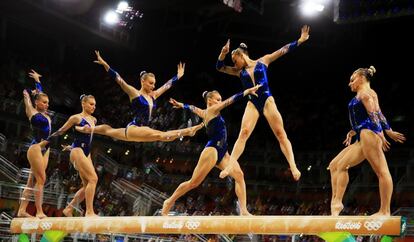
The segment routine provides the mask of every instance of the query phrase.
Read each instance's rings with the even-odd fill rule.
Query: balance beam
[[[398,216],[371,217],[367,216],[167,216],[145,216],[137,217],[127,216],[125,217],[50,217],[42,219],[32,218],[16,218],[12,220],[10,228],[12,233],[42,233],[49,230],[56,230],[71,233],[75,232],[90,233],[160,234],[277,234],[281,235],[298,234],[316,235],[323,232],[349,232],[355,235],[392,235],[397,236],[403,234],[405,229],[405,220]]]

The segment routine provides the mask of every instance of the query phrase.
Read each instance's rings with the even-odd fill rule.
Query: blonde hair
[[[371,65],[369,68],[361,68],[357,69],[354,73],[358,73],[362,75],[369,81],[371,81],[371,80],[376,72],[376,68],[375,67]]]
[[[82,94],[80,97],[80,99],[81,103],[85,102],[89,99],[91,98],[95,99],[96,98],[92,95],[90,95]]]
[[[212,90],[214,91],[204,91],[202,95],[202,96],[206,103],[207,103],[207,100],[213,96],[211,95],[218,94],[220,93],[216,90]]]
[[[376,68],[374,66],[370,66],[367,71],[368,71],[368,74],[372,77],[376,72]]]
[[[49,96],[45,93],[41,92],[36,92],[38,93],[34,94],[33,98],[34,100],[38,100],[42,97],[47,97]]]
[[[153,73],[144,71],[141,71],[140,74],[140,80],[144,80],[148,77],[155,77],[155,75]]]
[[[243,54],[241,53],[248,55],[248,48],[246,44],[244,43],[240,43],[239,47],[235,49],[231,52],[232,55],[237,54]]]

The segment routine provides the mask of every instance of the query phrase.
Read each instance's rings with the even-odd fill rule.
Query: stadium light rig
[[[352,23],[370,21],[391,18],[410,15],[414,14],[414,0],[379,0],[373,1],[355,0],[351,1],[339,0],[334,0],[334,22],[339,23]]]
[[[317,15],[317,14],[322,12],[324,10],[328,0],[303,0],[300,5],[300,8],[303,15],[309,17]]]
[[[130,29],[132,29],[134,23],[137,19],[141,19],[143,17],[143,13],[142,11],[135,8],[125,1],[122,1],[118,3],[116,10],[112,9],[107,12],[106,13],[104,17],[104,22],[109,25],[124,27]]]
[[[241,0],[223,0],[223,3],[229,7],[234,9],[235,11],[240,13],[241,11],[242,13],[243,7],[242,9],[242,4]]]
[[[109,24],[110,25],[114,25],[118,23],[119,23],[119,15],[115,12],[112,10],[110,10],[105,14],[104,19],[105,23]]]
[[[222,0],[223,3],[237,12],[240,13],[246,9],[251,10],[260,14],[261,15],[263,15],[264,11],[264,0]]]

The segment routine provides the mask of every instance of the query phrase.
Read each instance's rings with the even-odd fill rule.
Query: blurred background
[[[391,210],[394,214],[408,216],[411,230],[414,201],[414,113],[412,97],[412,57],[414,50],[411,39],[414,16],[414,0],[200,0],[196,1],[174,0],[125,0],[2,0],[0,4],[0,211],[2,215],[1,237],[9,240],[7,221],[16,215],[20,197],[30,171],[26,153],[31,140],[30,126],[24,111],[22,89],[35,87],[27,72],[33,69],[43,75],[41,79],[45,91],[49,96],[53,130],[61,126],[69,116],[81,111],[79,96],[84,93],[94,95],[97,102],[96,116],[99,122],[123,128],[133,118],[128,97],[100,66],[93,63],[95,50],[133,86],[140,88],[139,73],[144,70],[155,73],[158,87],[175,75],[179,61],[186,62],[185,76],[157,101],[158,107],[150,126],[160,130],[183,128],[202,121],[188,111],[172,109],[168,101],[169,97],[201,107],[205,106],[201,93],[206,90],[218,90],[225,99],[242,90],[240,79],[216,71],[215,63],[223,45],[231,39],[231,51],[242,42],[248,45],[250,57],[255,60],[299,38],[301,28],[305,23],[311,27],[309,41],[269,65],[269,84],[293,147],[297,164],[302,173],[300,182],[293,181],[288,165],[266,120],[261,117],[239,160],[246,178],[249,211],[256,215],[329,215],[331,192],[328,164],[343,147],[342,142],[350,128],[347,105],[353,95],[348,86],[349,78],[356,68],[374,66],[377,72],[371,86],[379,95],[380,105],[392,128],[406,135],[407,141],[403,144],[393,143],[386,156],[394,184]],[[207,139],[203,129],[194,137],[167,143],[125,143],[101,136],[94,136],[92,156],[99,179],[95,197],[95,211],[102,216],[132,216],[157,215],[164,199],[168,197],[181,182],[189,179]],[[61,151],[60,144],[71,144],[74,132],[68,132],[52,142],[44,199],[44,209],[48,216],[62,216],[62,210],[80,186],[78,174],[69,161],[69,154]],[[234,184],[231,179],[220,179],[216,168],[199,187],[178,200],[173,210],[175,214],[202,215],[238,215]],[[344,199],[344,215],[369,215],[379,209],[378,179],[366,161],[350,170],[350,183]],[[147,241],[283,241],[321,241],[315,237],[225,235],[137,236],[128,240]],[[230,152],[238,135],[246,99],[222,111],[228,130]],[[78,239],[67,236],[66,241],[81,240],[111,241],[115,238],[107,235],[79,235]],[[85,205],[80,204],[76,213],[81,216]],[[380,238],[361,238],[360,241],[373,241]],[[30,204],[28,212],[35,212],[34,204]],[[233,65],[228,56],[225,64]]]

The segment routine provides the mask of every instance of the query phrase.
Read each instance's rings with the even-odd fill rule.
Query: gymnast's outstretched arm
[[[184,75],[185,65],[185,63],[180,62],[177,66],[177,75],[176,75],[165,83],[165,84],[156,90],[154,92],[154,98],[156,99],[169,89],[173,86],[172,85]]]
[[[108,73],[118,84],[121,88],[129,97],[131,99],[135,98],[135,97],[139,96],[139,91],[131,85],[128,84],[115,70],[111,68],[107,62],[100,56],[100,52],[99,51],[95,51],[96,57],[97,58],[94,62],[98,64],[103,66]]]
[[[310,27],[306,25],[304,25],[301,30],[301,34],[300,38],[296,41],[287,44],[281,48],[270,54],[265,55],[261,58],[262,62],[266,65],[268,65],[277,59],[296,48],[296,47],[300,45],[307,40],[308,40]]]

